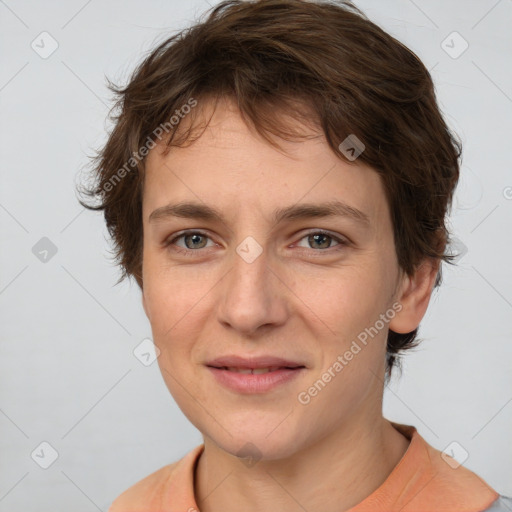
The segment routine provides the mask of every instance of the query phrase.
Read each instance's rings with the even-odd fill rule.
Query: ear
[[[402,305],[402,308],[389,323],[389,329],[397,333],[405,334],[411,332],[417,328],[425,314],[429,303],[439,268],[440,260],[428,258],[419,265],[412,276],[402,275],[402,282],[399,286],[399,292],[395,299]]]

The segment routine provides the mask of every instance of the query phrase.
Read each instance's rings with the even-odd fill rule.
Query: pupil
[[[187,239],[193,239],[193,241],[192,243],[194,244],[192,248],[197,247],[197,245],[195,245],[198,240],[199,239],[203,236],[198,234],[194,234],[192,235],[188,235]],[[187,245],[186,243],[187,247],[191,248],[188,243]]]
[[[328,240],[330,237],[327,235],[322,234],[318,234],[316,235],[311,235],[310,238],[310,244],[311,242],[311,238],[313,241],[313,243],[317,243],[319,240],[320,239]],[[328,249],[329,244],[327,240],[327,243],[321,244],[321,243],[319,244],[325,246],[323,247],[321,248],[325,248],[326,245]]]

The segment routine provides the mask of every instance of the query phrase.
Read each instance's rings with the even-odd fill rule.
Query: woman
[[[460,146],[446,126],[438,108],[430,75],[416,56],[351,5],[291,0],[232,1],[217,5],[206,20],[164,42],[145,59],[125,88],[117,90],[121,111],[108,141],[98,156],[93,194],[101,197],[101,205],[125,275],[134,276],[142,291],[144,309],[150,322],[164,380],[182,411],[203,434],[204,442],[180,461],[160,469],[132,487],[114,501],[109,512],[248,511],[463,511],[504,510],[512,503],[451,456],[464,447],[457,443],[443,453],[427,444],[414,427],[389,421],[382,416],[382,395],[399,353],[415,346],[417,330],[434,288],[441,283],[441,263],[454,257],[445,253],[448,240],[445,219],[459,175]]]

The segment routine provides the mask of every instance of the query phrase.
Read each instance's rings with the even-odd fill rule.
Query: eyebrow
[[[297,220],[315,218],[338,217],[345,217],[367,227],[370,226],[370,219],[367,214],[347,204],[337,200],[321,204],[305,203],[293,205],[283,208],[276,209],[273,213],[273,221],[276,225],[285,221]],[[195,202],[181,202],[176,204],[171,203],[156,209],[150,214],[148,221],[152,223],[175,217],[201,220],[206,221],[216,221],[222,223],[226,223],[224,216],[216,209],[210,206]]]

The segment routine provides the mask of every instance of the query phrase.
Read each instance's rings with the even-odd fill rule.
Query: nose
[[[284,324],[288,315],[289,302],[287,298],[290,293],[277,269],[268,256],[264,248],[249,241],[245,246],[243,242],[232,255],[230,268],[217,290],[219,296],[217,313],[219,322],[228,328],[233,329],[247,336],[254,336],[260,331],[266,331],[272,326],[276,327]]]

